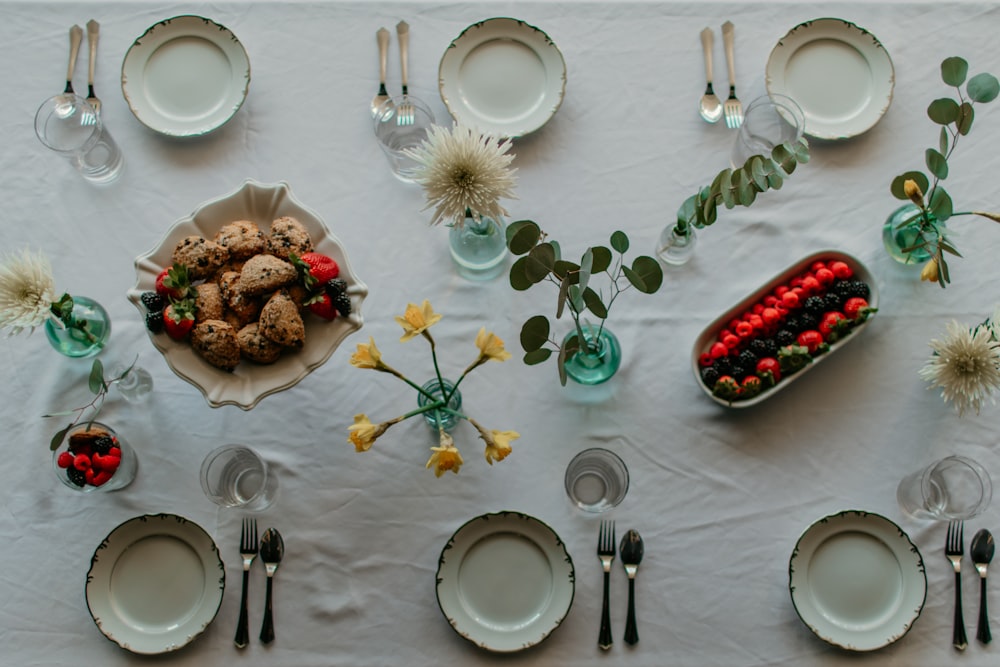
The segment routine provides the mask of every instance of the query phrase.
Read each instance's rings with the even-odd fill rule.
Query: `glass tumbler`
[[[963,456],[949,456],[904,477],[897,489],[897,499],[902,509],[912,517],[942,520],[964,520],[977,516],[987,508],[992,498],[992,484],[989,474],[978,462]]]
[[[405,154],[405,149],[418,147],[427,136],[428,131],[435,123],[435,115],[426,103],[412,95],[392,97],[381,105],[374,118],[374,133],[380,147],[388,160],[393,174],[402,182],[414,182],[414,169],[420,164]]]
[[[579,453],[572,459],[567,467],[564,480],[566,492],[574,505],[587,512],[599,513],[613,509],[625,498],[629,484],[629,473],[625,464],[619,456],[609,450],[601,448],[590,448]]]
[[[35,133],[43,145],[66,158],[85,178],[94,183],[110,183],[120,175],[123,164],[123,157],[120,149],[104,125],[100,115],[86,99],[72,93],[65,93],[48,98],[39,108],[35,117]]]
[[[208,498],[218,505],[250,511],[261,511],[269,507],[274,501],[277,490],[277,479],[265,460],[251,448],[241,445],[230,444],[220,447],[209,453],[203,461],[200,471],[200,479],[203,490]]]
[[[776,94],[757,98],[746,107],[744,120],[739,129],[731,151],[731,165],[734,170],[742,167],[749,158],[755,155],[769,156],[774,148],[783,143],[796,141],[802,138],[805,128],[805,118],[800,106],[792,99],[783,95]]]

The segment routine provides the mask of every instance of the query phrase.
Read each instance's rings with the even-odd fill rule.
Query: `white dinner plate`
[[[482,515],[471,520],[458,529],[442,550],[437,571],[437,599],[442,612],[458,634],[480,647],[494,652],[512,652],[522,650],[540,642],[559,626],[571,607],[575,591],[575,572],[572,561],[562,541],[552,529],[537,519],[521,513],[507,511]]]
[[[876,37],[866,30],[848,21],[834,18],[821,18],[800,24],[787,33],[772,50],[766,66],[766,86],[769,94],[782,94],[792,98],[799,104],[805,115],[805,135],[826,140],[844,139],[864,133],[876,124],[887,110],[892,100],[894,85],[894,68],[888,53]]]
[[[921,554],[902,529],[885,517],[867,512],[851,510],[828,516],[811,525],[798,541],[789,562],[789,586],[793,603],[800,618],[818,637],[831,644],[851,651],[870,651],[889,645],[904,636],[921,613],[926,598],[927,580]]]
[[[158,654],[176,650],[189,643],[211,623],[220,607],[225,587],[225,568],[216,544],[200,526],[172,513],[135,517],[118,526],[100,544],[93,555],[86,585],[87,604],[94,621],[105,636],[125,649],[138,654]]]
[[[162,21],[152,26],[130,46],[123,61],[121,80],[122,90],[129,107],[138,120],[151,129],[167,136],[187,137],[204,135],[224,125],[241,107],[246,97],[250,81],[250,63],[244,47],[229,29],[209,19],[191,15],[183,15]]]
[[[449,45],[442,57],[439,68],[439,86],[441,97],[453,118],[460,123],[499,137],[519,137],[539,129],[555,114],[563,100],[566,81],[566,66],[560,50],[543,31],[522,21],[510,18],[491,18],[468,27]]]

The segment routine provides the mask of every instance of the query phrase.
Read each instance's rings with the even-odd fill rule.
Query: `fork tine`
[[[247,521],[245,518],[241,526],[240,549],[242,551],[246,550],[245,549],[247,534]]]
[[[258,544],[258,540],[257,521],[255,518],[250,520],[251,521],[252,533],[250,540],[250,544],[248,544],[248,549],[255,549]]]

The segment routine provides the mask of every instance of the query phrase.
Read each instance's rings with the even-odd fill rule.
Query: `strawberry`
[[[851,297],[845,302],[843,307],[844,315],[851,320],[856,321],[865,321],[869,315],[877,312],[877,308],[871,308],[867,300],[861,297]]]
[[[164,310],[163,324],[167,335],[174,340],[181,341],[187,337],[194,325],[195,319],[192,304],[185,300],[178,303],[171,303]]]
[[[789,375],[800,370],[812,361],[808,348],[798,345],[789,345],[780,349],[778,353],[778,359],[781,371],[785,375]]]
[[[718,379],[713,388],[712,394],[720,398],[731,402],[740,396],[740,385],[732,376],[724,375]]]
[[[758,360],[756,367],[756,374],[762,381],[765,386],[769,387],[773,386],[779,382],[781,378],[781,368],[780,363],[775,357],[765,357]]]
[[[750,375],[745,377],[740,387],[740,395],[742,399],[751,398],[759,394],[763,389],[763,384],[760,378],[754,375]]]
[[[807,330],[800,333],[797,337],[797,341],[798,345],[807,349],[809,353],[814,356],[825,352],[829,347],[821,333],[815,330]]]
[[[311,312],[323,319],[331,321],[337,317],[338,313],[331,297],[325,292],[321,292],[308,300],[306,304]]]
[[[824,313],[818,326],[818,330],[822,335],[825,341],[832,342],[840,338],[850,327],[850,321],[841,312],[834,311]]]
[[[163,269],[157,277],[155,283],[155,291],[171,300],[179,300],[184,299],[191,295],[192,291],[188,270],[186,266],[182,264],[176,263],[171,267]]]
[[[307,252],[298,257],[293,252],[290,256],[291,262],[299,271],[303,284],[310,291],[318,285],[324,285],[330,280],[339,277],[339,267],[335,260],[318,252]]]

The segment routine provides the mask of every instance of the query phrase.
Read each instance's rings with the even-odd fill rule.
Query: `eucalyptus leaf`
[[[987,73],[982,73],[974,76],[969,80],[966,89],[969,96],[974,102],[985,103],[991,102],[1000,95],[1000,83],[995,76]]]
[[[568,300],[571,304],[575,313],[581,313],[585,310],[586,306],[582,296],[583,288],[578,285],[571,285],[568,291]]]
[[[610,267],[613,257],[612,253],[607,247],[601,246],[595,246],[590,248],[592,255],[592,263],[590,269],[591,274],[601,273],[605,271]],[[611,244],[614,245],[613,239]],[[627,248],[627,240],[626,242],[626,250]]]
[[[545,361],[551,356],[553,350],[546,348],[540,348],[526,353],[523,357],[523,362],[527,365],[536,365]]]
[[[597,317],[605,320],[608,316],[608,310],[597,292],[588,286],[583,292],[583,299],[588,309]]]
[[[548,340],[551,329],[549,321],[544,315],[537,315],[528,319],[522,327],[520,334],[520,340],[522,347],[527,353],[543,347]]]
[[[585,252],[581,259],[578,284],[581,290],[585,289],[591,277],[593,264],[593,250],[589,248]]]
[[[535,283],[528,278],[527,273],[527,265],[530,258],[523,256],[513,262],[509,274],[509,281],[512,288],[518,291],[524,291],[530,288]]]
[[[788,144],[780,144],[772,150],[771,158],[786,175],[791,175],[795,168],[796,162],[796,158]]]
[[[783,184],[783,177],[780,172],[774,171],[769,174],[768,179],[768,183],[771,189],[776,190],[780,190]]]
[[[554,240],[550,240],[549,243],[552,247],[555,255],[555,258],[557,262],[561,260],[561,247],[558,242]]]
[[[50,450],[53,451],[57,450],[66,436],[70,429],[72,428],[73,424],[69,424],[64,428],[57,432],[52,438],[50,442]]]
[[[939,186],[934,189],[931,195],[929,203],[929,208],[932,214],[942,223],[948,220],[953,215],[953,203],[951,198],[943,187]]]
[[[956,122],[957,131],[963,136],[968,135],[971,130],[975,114],[973,106],[968,102],[964,102],[961,106],[958,120]]]
[[[560,281],[569,280],[571,284],[577,284],[579,280],[580,265],[566,260],[557,259],[554,264],[552,272]]]
[[[571,285],[569,276],[566,276],[561,280],[559,293],[557,299],[556,318],[558,319],[562,317],[568,295],[568,291]]]
[[[949,253],[955,256],[962,257],[961,253],[955,248],[950,244],[943,240],[940,240],[938,244],[941,250]]]
[[[909,200],[909,197],[905,194],[904,185],[906,180],[914,180],[923,193],[927,193],[930,186],[928,177],[920,171],[909,171],[895,177],[890,186],[890,190],[893,196],[901,200]]]
[[[88,385],[90,392],[96,395],[99,394],[103,391],[107,391],[107,386],[104,381],[103,370],[103,363],[98,359],[94,359],[88,379]]]
[[[610,243],[613,249],[620,254],[624,254],[628,249],[630,244],[628,236],[623,231],[617,230],[610,236]]]
[[[942,80],[949,86],[957,87],[964,83],[968,72],[968,63],[961,57],[954,56],[945,59],[941,64],[941,72]]]
[[[506,235],[507,245],[513,255],[523,255],[530,251],[538,242],[541,236],[541,231],[537,223],[529,220],[522,220],[510,224],[505,231]]]
[[[537,283],[545,279],[551,271],[554,265],[555,259],[555,254],[553,249],[550,244],[544,242],[535,246],[527,255],[524,270],[527,279],[533,283]]]
[[[937,256],[939,268],[938,279],[939,284],[944,288],[950,281],[950,272],[949,267],[942,253]]]
[[[949,172],[947,160],[944,155],[932,148],[928,148],[925,153],[925,161],[929,171],[939,179],[943,180],[947,178]]]
[[[663,273],[661,265],[654,258],[647,256],[639,256],[633,261],[632,268],[624,267],[625,274],[630,283],[639,291],[646,294],[653,294],[661,287],[663,279]]]
[[[761,192],[768,190],[768,174],[765,165],[765,159],[761,156],[752,156],[748,162],[750,178],[757,189]]]
[[[794,156],[797,162],[801,164],[805,164],[809,162],[810,158],[809,146],[805,139],[803,138],[798,141],[786,144],[789,148]]]
[[[950,136],[946,127],[942,127],[940,131],[939,140],[939,151],[943,154],[947,154],[949,145]]]
[[[955,122],[959,114],[959,103],[953,99],[949,98],[941,98],[933,100],[928,107],[927,112],[928,117],[934,122],[940,125],[946,125]]]

